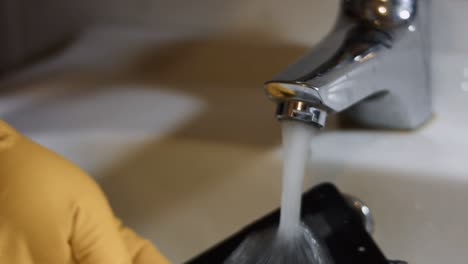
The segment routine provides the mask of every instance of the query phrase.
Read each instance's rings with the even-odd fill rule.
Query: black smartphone
[[[302,200],[302,220],[326,245],[333,260],[334,264],[380,264],[403,263],[405,262],[392,262],[387,259],[365,229],[361,216],[349,205],[346,199],[334,185],[326,183],[317,186],[304,194]],[[262,218],[215,246],[186,263],[189,264],[222,264],[240,244],[251,234],[258,231],[277,226],[279,222],[280,211],[279,209]]]

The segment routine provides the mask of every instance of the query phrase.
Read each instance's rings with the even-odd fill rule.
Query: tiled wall
[[[433,6],[432,12],[433,20],[432,26],[433,26],[433,46],[436,50],[455,52],[468,52],[468,34],[466,34],[466,26],[468,19],[468,0],[432,0]]]

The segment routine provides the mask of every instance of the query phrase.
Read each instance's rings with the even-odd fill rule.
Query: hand
[[[164,264],[169,263],[149,242],[140,238],[128,228],[123,227],[115,217],[102,191],[92,179],[74,165],[52,152],[25,138],[0,119],[0,263],[19,264],[145,264]]]

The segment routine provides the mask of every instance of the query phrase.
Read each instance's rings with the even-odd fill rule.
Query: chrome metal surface
[[[375,223],[370,208],[363,202],[359,199],[353,196],[349,195],[344,195],[347,199],[350,206],[361,216],[364,226],[368,233],[372,234],[374,231]]]
[[[331,112],[343,112],[366,126],[402,129],[411,129],[419,126],[431,117],[431,92],[429,78],[429,17],[430,0],[342,0],[340,15],[334,29],[317,47],[269,81],[264,84],[269,98],[277,102],[298,101],[308,103],[318,109]]]
[[[276,115],[278,119],[283,120],[296,120],[310,124],[315,126],[321,128],[325,126],[327,113],[324,111],[316,108],[307,103],[300,101],[284,101],[286,102],[279,103],[278,106]]]

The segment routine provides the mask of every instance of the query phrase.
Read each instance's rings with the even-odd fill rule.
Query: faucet
[[[264,85],[268,97],[278,104],[276,115],[279,120],[297,120],[321,128],[325,126],[328,113],[343,113],[364,126],[393,129],[415,129],[429,119],[432,113],[431,93],[429,68],[430,58],[430,0],[341,0],[341,7],[336,24],[331,32],[310,52],[278,74]]]

